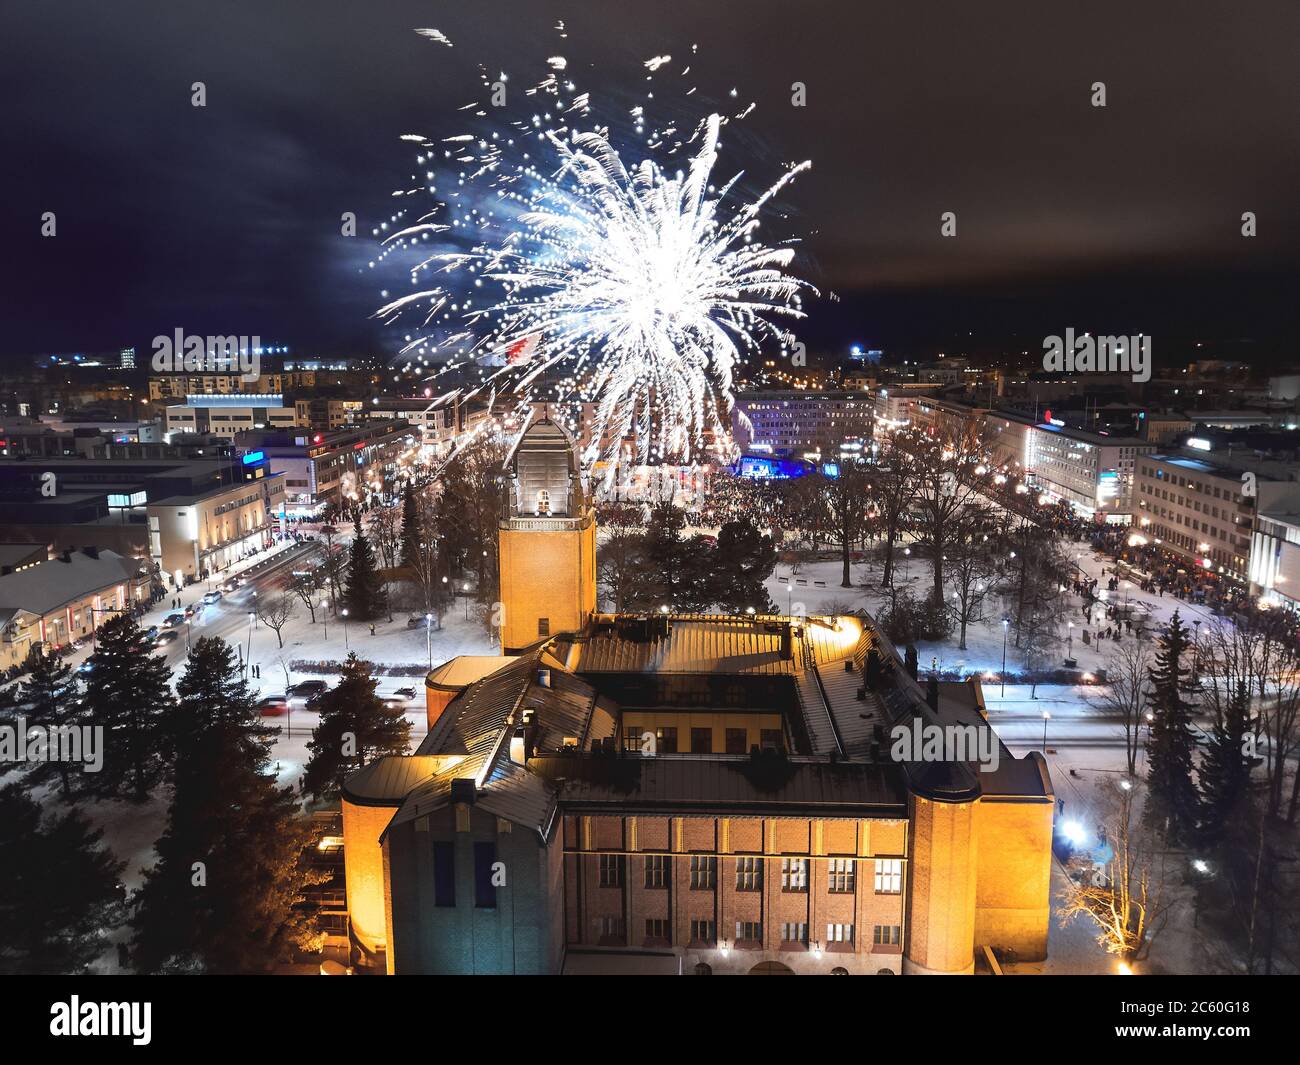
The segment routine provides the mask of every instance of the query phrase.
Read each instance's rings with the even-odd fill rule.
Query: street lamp
[[[255,612],[251,611],[248,613],[249,625],[247,641],[247,648],[245,657],[247,670],[251,673],[251,639],[256,617]]]
[[[348,641],[347,618],[349,613],[348,608],[344,607],[341,612],[343,623],[345,638],[345,650],[351,650]]]
[[[1009,625],[1009,618],[1004,616],[1002,620],[1002,624],[1004,632],[1004,639],[1002,659],[1001,684],[1001,697],[1005,698],[1005,682],[1006,664],[1007,642],[1007,636]]]
[[[1047,732],[1047,723],[1050,718],[1050,714],[1048,711],[1044,710],[1042,714],[1043,720],[1043,736],[1042,749],[1045,754],[1046,750]]]
[[[431,633],[433,614],[427,612],[425,616],[426,626],[426,641],[428,661],[428,669],[432,670],[431,647]]]
[[[1068,633],[1067,646],[1067,654],[1069,658],[1073,659],[1072,646],[1072,631],[1075,626],[1073,622],[1069,621],[1067,624]]]
[[[327,605],[326,601],[322,600],[319,605],[319,609],[322,615],[322,623],[324,627],[324,639],[328,641],[328,624]]]

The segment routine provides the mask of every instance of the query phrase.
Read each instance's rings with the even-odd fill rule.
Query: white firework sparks
[[[404,354],[428,366],[423,354],[445,358],[444,373],[478,363],[479,379],[459,395],[511,396],[521,407],[534,401],[592,403],[591,444],[583,461],[616,460],[625,440],[632,439],[637,460],[689,461],[713,443],[729,440],[733,378],[740,363],[766,343],[783,349],[790,335],[780,322],[802,317],[801,296],[812,287],[788,273],[795,251],[789,243],[771,246],[757,240],[761,211],[808,163],[795,165],[761,195],[744,202],[735,191],[740,174],[718,187],[711,184],[724,117],[708,114],[684,142],[674,121],[652,130],[642,107],[632,108],[631,120],[648,151],[629,167],[603,125],[580,131],[568,123],[588,117],[591,97],[558,80],[564,69],[562,57],[549,58],[550,76],[527,92],[551,97],[550,109],[502,130],[423,141],[422,165],[456,164],[455,191],[433,211],[385,236],[384,246],[425,253],[411,269],[412,285],[435,273],[440,282],[387,301],[377,313],[389,322],[406,309],[422,315],[421,332],[408,336]],[[685,170],[670,173],[647,154],[653,146],[668,154],[691,151]],[[474,203],[463,190],[477,184],[492,192]],[[435,170],[427,169],[424,191],[435,194]],[[448,238],[457,239],[457,251],[433,251]],[[663,55],[645,64],[652,72],[671,60]]]

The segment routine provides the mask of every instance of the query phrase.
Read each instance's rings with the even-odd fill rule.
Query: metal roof
[[[831,622],[821,619],[692,615],[669,615],[667,636],[639,640],[619,631],[618,624],[591,625],[586,636],[575,641],[576,656],[570,656],[569,667],[580,673],[615,672],[794,675],[803,669],[797,658],[782,658],[782,628],[788,621],[804,631],[804,641],[816,661],[831,661],[852,651],[863,631],[860,619],[848,615]]]
[[[906,792],[901,765],[852,763],[800,757],[659,755],[651,758],[636,755],[585,755],[543,757],[530,762],[529,770],[555,783],[563,809],[649,812],[765,812],[793,814],[804,807],[824,815],[838,813],[895,818],[906,816]]]
[[[96,558],[81,552],[72,552],[66,557],[60,556],[0,577],[0,608],[26,611],[39,617],[83,597],[119,584],[135,580],[148,565],[144,560],[129,558],[108,550],[100,550]]]

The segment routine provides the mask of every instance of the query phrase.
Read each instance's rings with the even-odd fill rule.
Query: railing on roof
[[[815,653],[812,648],[806,627],[800,640],[804,661],[804,669],[813,676],[821,701],[821,707],[828,723],[839,755],[843,757],[846,752],[830,706],[830,700],[818,668]]]

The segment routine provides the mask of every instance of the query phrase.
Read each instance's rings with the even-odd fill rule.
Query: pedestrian
[[[369,632],[372,637],[375,635],[375,626],[372,622],[369,626]]]

